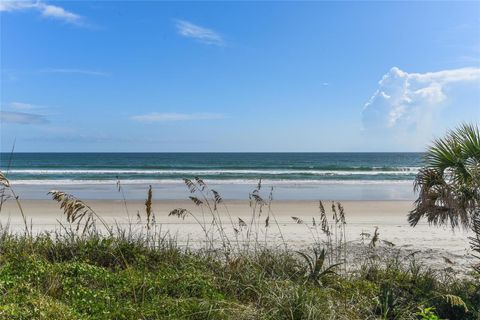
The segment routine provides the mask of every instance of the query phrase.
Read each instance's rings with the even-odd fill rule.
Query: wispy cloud
[[[48,123],[48,120],[42,115],[31,113],[22,112],[0,111],[0,122],[6,123],[25,124],[43,124]]]
[[[203,120],[211,120],[222,119],[226,117],[222,114],[210,113],[158,113],[154,112],[147,114],[143,115],[139,115],[131,117],[131,119],[136,121],[149,123],[156,122],[168,122],[180,121]]]
[[[205,44],[221,46],[225,45],[225,42],[222,36],[214,30],[199,26],[187,21],[183,20],[176,20],[176,26],[177,30],[180,35],[185,37],[194,39]]]
[[[401,128],[408,129],[413,129],[425,124],[426,120],[444,103],[447,98],[447,92],[451,85],[460,83],[475,82],[480,82],[480,68],[464,68],[423,73],[408,73],[394,66],[380,81],[378,89],[364,106],[363,113],[363,125],[366,130],[380,130]]]
[[[78,25],[84,25],[84,18],[81,16],[72,12],[68,11],[61,7],[54,5],[48,4],[44,2],[40,1],[28,1],[6,0],[2,0],[0,3],[0,12],[6,12],[21,11],[34,10],[39,12],[43,17],[50,18],[62,21],[68,23]]]
[[[29,110],[36,109],[37,107],[33,105],[28,103],[18,102],[12,102],[8,104],[8,108],[9,106],[11,109],[23,111],[21,110]]]
[[[73,74],[78,74],[96,76],[110,76],[110,74],[106,72],[93,70],[78,69],[70,68],[48,68],[44,69],[38,71],[44,73],[52,73]]]
[[[46,107],[29,103],[21,102],[16,102],[12,102],[2,105],[0,113],[0,122],[5,123],[28,124],[44,124],[49,122],[45,115],[41,114],[42,110],[49,109]]]

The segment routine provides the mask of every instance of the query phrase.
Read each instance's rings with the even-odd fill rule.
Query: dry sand
[[[342,201],[346,211],[347,223],[347,240],[360,242],[362,232],[373,234],[375,227],[379,227],[380,239],[389,241],[406,253],[420,251],[419,256],[442,269],[449,266],[461,271],[467,270],[474,261],[470,254],[468,240],[469,234],[460,230],[454,232],[449,228],[436,228],[422,222],[414,228],[408,225],[406,216],[412,205],[412,201]],[[274,201],[271,208],[280,226],[284,237],[289,246],[301,248],[312,245],[312,234],[305,225],[295,223],[291,217],[298,217],[311,225],[312,217],[319,218],[318,201]],[[177,237],[179,245],[198,242],[204,238],[200,227],[190,216],[183,220],[176,217],[168,217],[168,213],[175,208],[185,208],[195,213],[201,219],[201,210],[189,201],[154,201],[153,208],[157,223],[161,223],[161,230]],[[28,220],[32,222],[34,232],[58,230],[57,220],[65,221],[57,202],[45,200],[23,200],[22,205]],[[92,200],[87,202],[95,211],[109,222],[128,223],[128,218],[123,201],[107,200]],[[14,201],[9,201],[3,205],[0,215],[0,220],[3,225],[9,223],[12,230],[21,230],[23,225],[18,209]],[[239,217],[245,221],[250,221],[252,211],[247,201],[227,201],[226,205],[235,222]],[[128,201],[127,205],[131,221],[136,222],[137,211],[144,217],[144,201]],[[278,243],[279,236],[278,229],[271,217],[267,240],[271,244]],[[225,216],[223,220],[227,230],[232,228],[228,226],[230,220],[222,207],[222,211]],[[445,263],[444,258],[451,260],[453,265]],[[266,210],[264,210],[261,220],[265,218]],[[266,239],[263,233],[259,238]],[[328,210],[329,203],[325,203]]]

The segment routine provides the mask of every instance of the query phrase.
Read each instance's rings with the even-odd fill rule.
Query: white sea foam
[[[369,170],[309,170],[269,169],[258,170],[254,169],[234,169],[190,170],[184,170],[166,169],[162,170],[146,169],[141,170],[133,169],[109,169],[105,170],[101,169],[73,169],[69,170],[63,169],[13,169],[8,172],[14,174],[52,175],[85,174],[108,175],[119,174],[164,175],[170,175],[175,174],[182,175],[211,175],[234,174],[260,174],[277,175],[300,174],[306,174],[324,176],[370,175],[411,175],[416,173],[421,168],[417,167],[401,167],[394,170],[385,170],[381,168]]]
[[[302,180],[288,179],[278,180],[262,179],[262,184],[267,185],[299,186],[308,185],[384,185],[401,184],[405,185],[412,184],[412,181],[406,180]],[[47,185],[51,186],[60,185],[116,185],[117,180],[72,180],[68,179],[48,180],[12,180],[10,181],[13,186],[18,185]],[[120,181],[124,185],[146,185],[150,184],[165,185],[179,185],[183,184],[183,181],[178,179],[130,179]],[[214,185],[255,185],[258,183],[258,179],[227,179],[223,180],[217,179],[203,179],[207,184]]]

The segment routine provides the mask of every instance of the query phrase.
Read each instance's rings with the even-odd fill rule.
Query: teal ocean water
[[[1,171],[8,171],[9,178],[20,184],[30,184],[52,182],[63,184],[89,183],[94,184],[109,183],[119,178],[125,183],[174,182],[182,179],[199,176],[206,180],[233,183],[248,183],[252,180],[261,179],[287,183],[312,183],[325,181],[352,182],[398,181],[413,180],[421,163],[421,153],[415,153],[19,153],[13,154],[1,153]]]
[[[230,186],[228,190],[243,190],[240,186],[252,186],[261,178],[265,184],[285,189],[328,186],[354,185],[363,186],[365,191],[368,186],[381,185],[408,185],[409,188],[421,164],[422,153],[12,153],[0,153],[0,168],[16,186],[29,190],[38,186],[77,188],[87,185],[89,190],[102,190],[115,185],[118,178],[124,186],[135,185],[143,187],[150,184],[158,186],[182,184],[182,179],[198,176],[213,185]]]

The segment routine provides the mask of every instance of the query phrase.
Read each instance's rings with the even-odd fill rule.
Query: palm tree
[[[408,218],[410,225],[415,226],[424,216],[430,224],[439,225],[449,225],[453,228],[461,226],[475,230],[480,230],[477,226],[480,218],[480,135],[478,126],[473,124],[463,124],[456,129],[447,133],[445,137],[434,141],[427,151],[424,160],[426,166],[418,172],[414,185],[414,190],[419,195],[414,204],[414,209],[409,213]]]
[[[476,214],[473,219],[472,226],[472,228],[474,232],[474,236],[470,237],[470,242],[472,250],[476,253],[475,257],[479,259],[480,262],[480,214]],[[480,263],[479,263],[475,265],[474,264],[474,268],[480,275]]]

